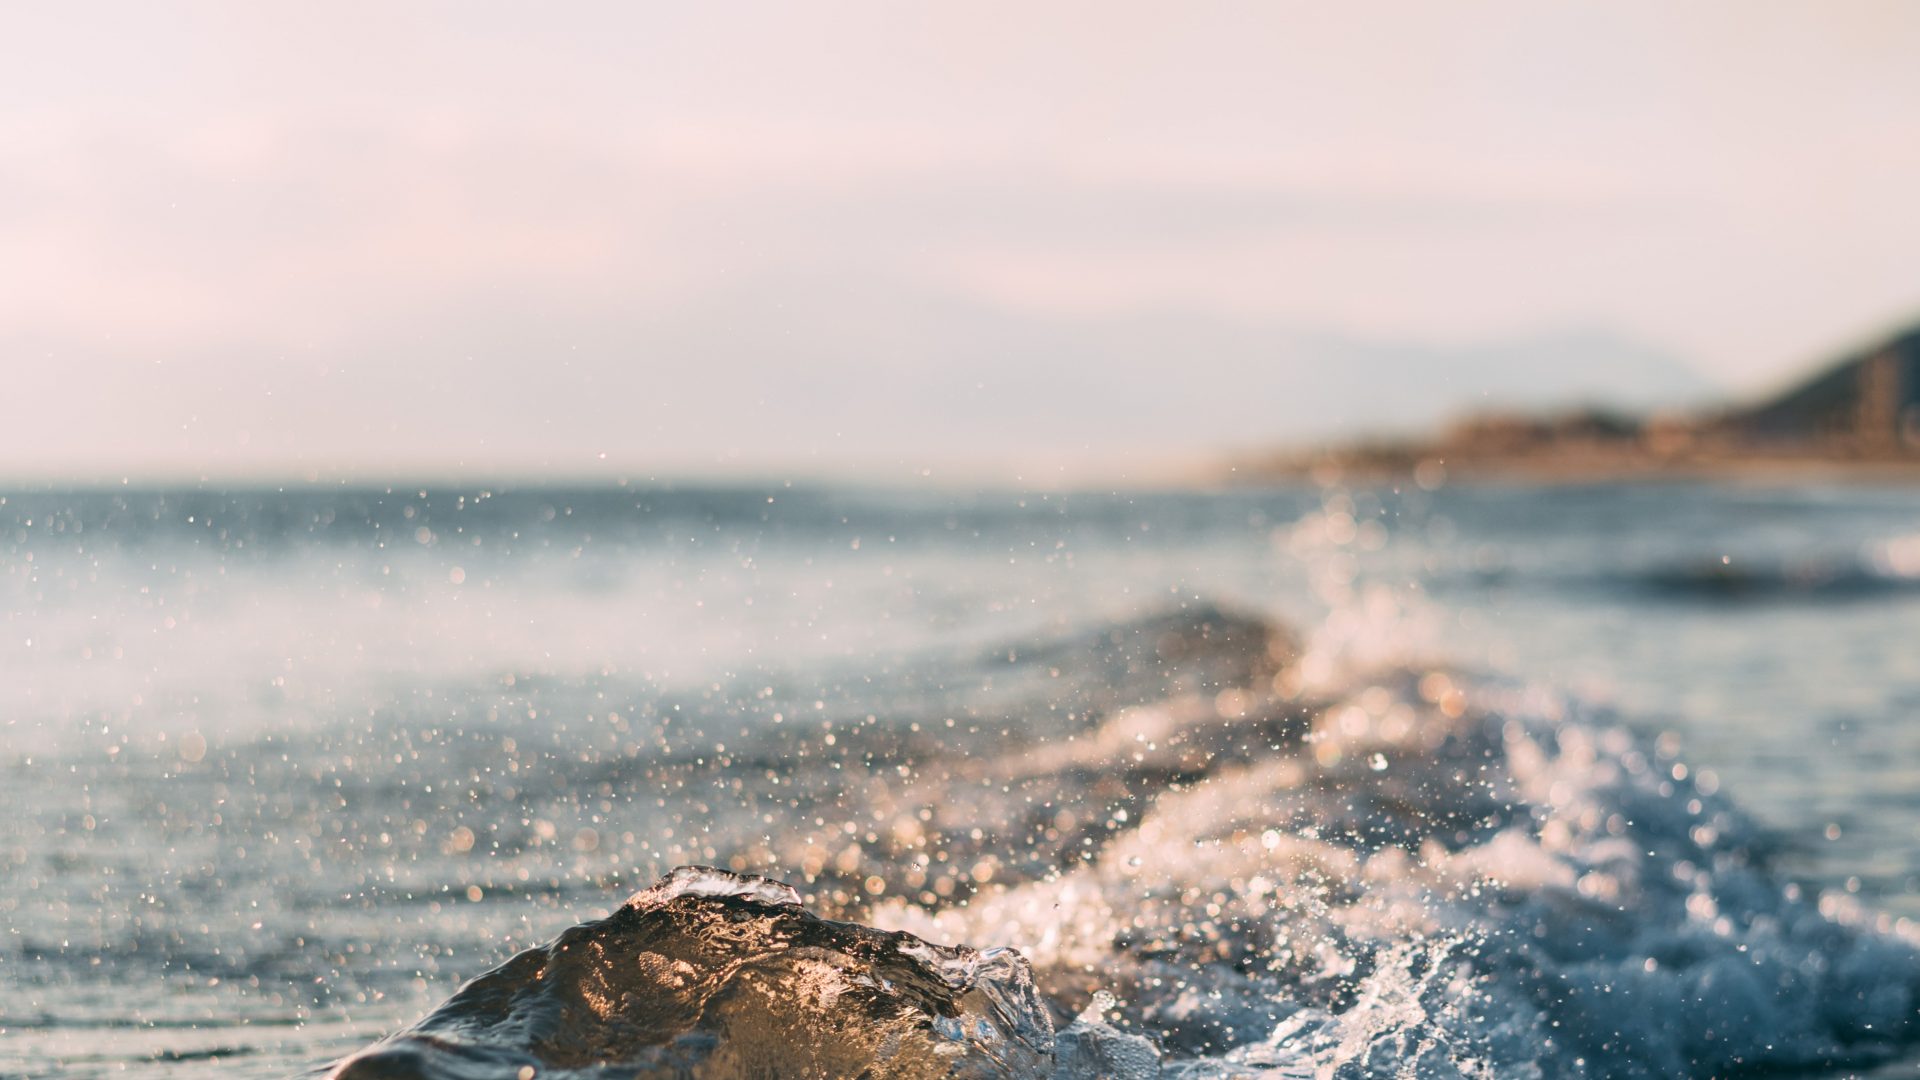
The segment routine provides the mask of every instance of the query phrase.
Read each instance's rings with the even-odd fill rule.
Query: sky
[[[5,3],[0,64],[0,478],[400,478],[425,475],[1002,477],[1031,481],[1155,469],[1252,447],[1428,425],[1466,408],[1567,399],[1657,405],[1756,395],[1920,313],[1920,5],[1908,3],[1373,3],[1334,4],[190,4]]]

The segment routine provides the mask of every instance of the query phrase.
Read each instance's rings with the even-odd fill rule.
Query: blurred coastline
[[[1305,478],[1327,483],[1356,479],[1389,480],[1405,477],[1430,490],[1451,477],[1573,483],[1659,478],[1920,481],[1920,324],[1847,353],[1781,391],[1757,401],[1692,410],[1643,413],[1602,406],[1581,406],[1546,412],[1499,410],[1465,414],[1434,436],[1373,438],[1253,456],[1232,466],[1231,474],[1243,483]]]

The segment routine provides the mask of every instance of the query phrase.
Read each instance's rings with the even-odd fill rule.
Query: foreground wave
[[[1920,955],[1906,928],[1780,878],[1769,866],[1769,836],[1678,757],[1679,744],[1585,713],[1567,698],[1439,669],[1399,668],[1349,673],[1303,690],[1295,638],[1261,621],[1205,606],[1116,628],[1069,648],[1009,650],[1002,662],[1057,679],[1077,656],[1103,656],[1090,677],[1128,689],[1105,706],[1024,725],[864,725],[797,747],[793,728],[772,728],[730,749],[736,775],[781,776],[808,817],[789,826],[713,803],[701,827],[717,850],[752,851],[758,865],[799,867],[811,903],[848,922],[808,913],[795,887],[715,869],[681,868],[616,911],[477,979],[417,1026],[338,1066],[339,1080],[643,1076],[1337,1078],[1674,1077],[1851,1067],[1883,1060],[1920,1038]],[[945,947],[931,941],[995,943],[1012,948]]]
[[[751,1077],[1025,1077],[1051,1074],[1055,1034],[1024,959],[1013,951],[938,947],[907,934],[820,919],[805,910],[791,885],[704,867],[682,867],[605,919],[575,927],[548,946],[527,951],[472,982],[417,1026],[344,1063],[332,1075],[339,1080],[484,1080],[538,1076]]]

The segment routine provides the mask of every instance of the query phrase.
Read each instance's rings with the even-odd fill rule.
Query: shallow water
[[[0,505],[0,927],[0,1075],[286,1075],[317,1068],[429,1013],[465,979],[609,910],[677,864],[710,863],[791,880],[814,911],[1025,955],[1062,1032],[1084,1007],[1165,1049],[1169,1068],[1446,1075],[1714,1075],[1745,1066],[1858,1069],[1899,1057],[1920,991],[1907,920],[1920,912],[1920,649],[1920,492],[1679,486],[1043,496],[764,490],[493,490],[11,494]]]

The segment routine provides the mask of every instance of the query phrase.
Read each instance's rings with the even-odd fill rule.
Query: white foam
[[[1920,999],[1920,954],[1906,937],[1878,932],[1842,903],[1803,895],[1767,873],[1759,829],[1638,733],[1581,719],[1573,703],[1539,693],[1472,685],[1457,717],[1423,699],[1412,676],[1364,689],[1326,711],[1301,752],[1218,771],[1193,787],[1160,791],[1135,829],[1116,836],[1095,860],[1051,879],[992,891],[935,914],[895,903],[876,917],[934,939],[1017,942],[1048,981],[1091,981],[1116,991],[1134,1023],[1165,1038],[1172,1076],[1703,1076],[1741,1067],[1801,1068],[1873,1057],[1914,1034],[1913,1004]]]

